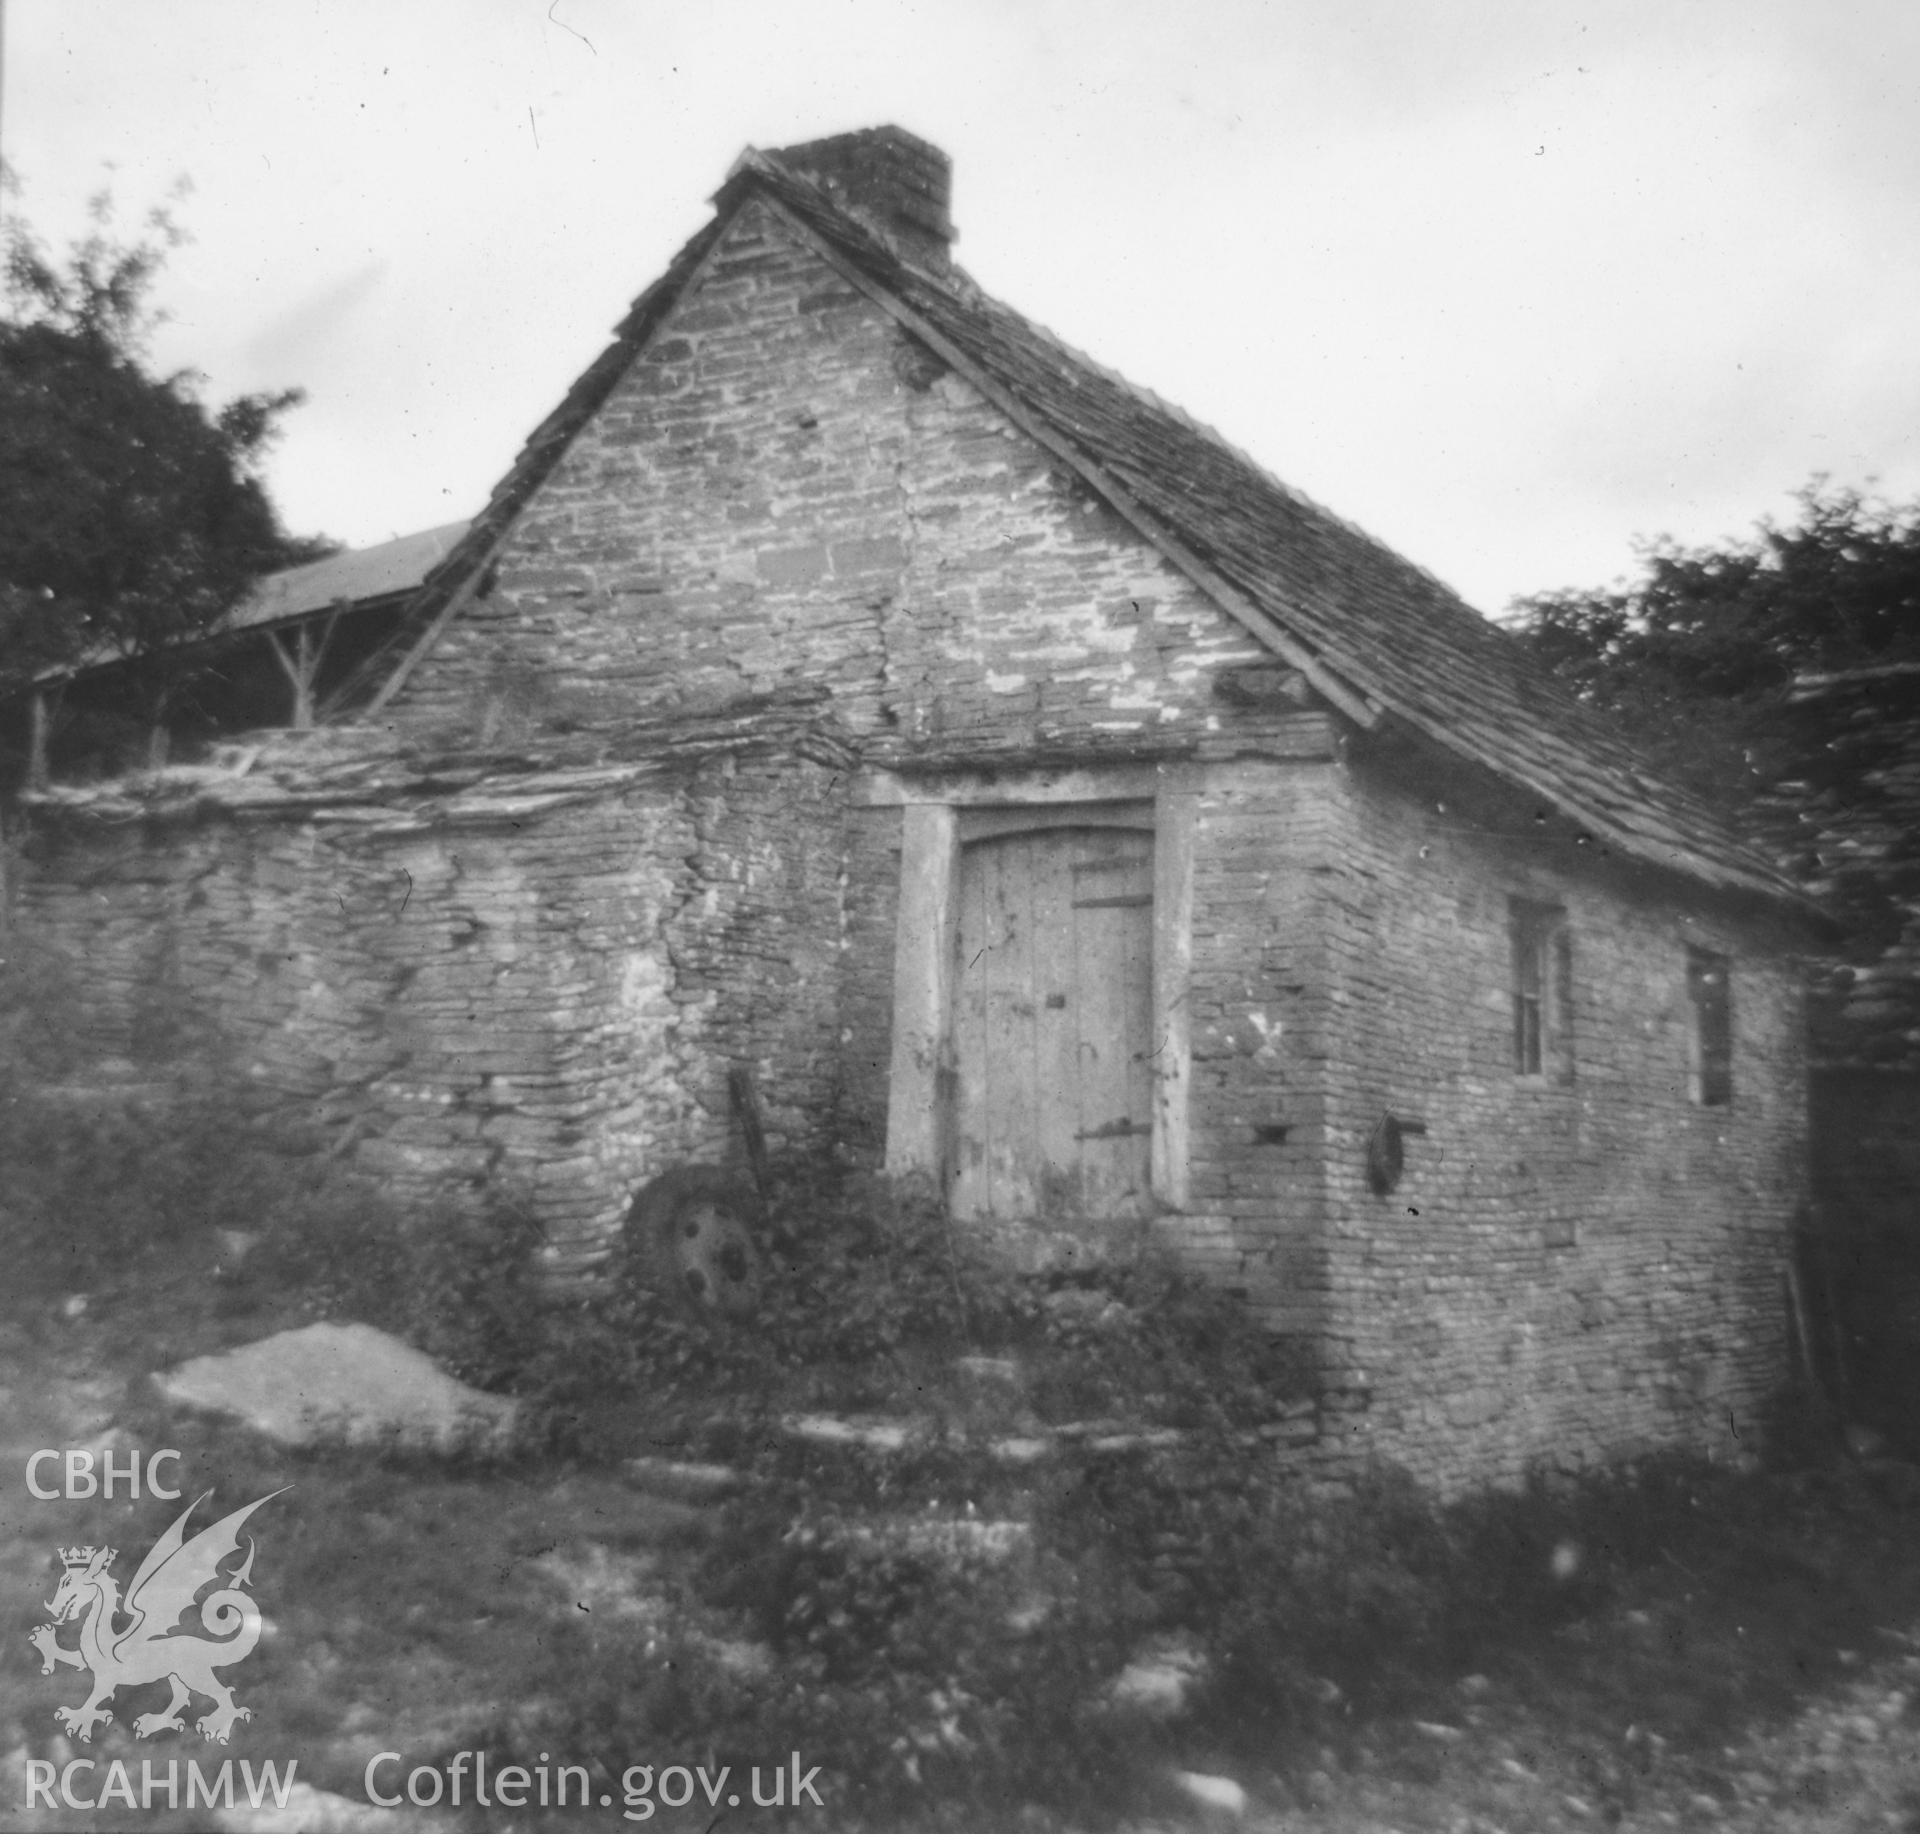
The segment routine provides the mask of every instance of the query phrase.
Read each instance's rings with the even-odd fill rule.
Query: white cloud
[[[190,172],[192,232],[165,285],[176,312],[161,358],[205,370],[214,393],[299,384],[310,392],[272,466],[288,522],[360,542],[471,510],[637,292],[696,227],[736,151],[894,119],[954,154],[961,257],[994,292],[1218,427],[1265,463],[1495,609],[1512,593],[1617,575],[1641,532],[1707,539],[1738,532],[1816,470],[1920,492],[1912,328],[1920,302],[1920,141],[1912,133],[1920,23],[1891,0],[1623,0],[1598,9],[1555,1],[1203,0],[1173,9],[1152,0],[760,0],[633,7],[624,0],[176,1],[18,0],[9,8],[4,129],[36,222],[64,233],[110,159],[121,198],[139,206]]]

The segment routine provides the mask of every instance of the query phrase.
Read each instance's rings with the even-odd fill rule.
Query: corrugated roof
[[[471,524],[464,519],[360,549],[349,550],[266,576],[221,627],[223,631],[273,624],[327,609],[416,590],[466,535]]]
[[[1439,580],[1274,478],[1216,434],[1076,351],[979,289],[957,268],[932,273],[907,263],[875,233],[775,155],[748,151],[715,198],[716,215],[637,302],[610,345],[530,439],[455,555],[422,596],[405,674],[460,602],[459,587],[486,563],[523,505],[641,350],[732,215],[751,197],[770,199],[840,272],[927,342],[1087,479],[1214,598],[1310,676],[1334,702],[1366,722],[1389,717],[1500,776],[1623,853],[1715,886],[1805,903],[1795,887],[1694,795],[1647,777],[1625,735],[1572,696],[1519,640],[1478,614]]]
[[[356,550],[349,550],[263,576],[240,605],[218,623],[178,641],[190,645],[208,642],[248,629],[270,627],[334,608],[364,604],[414,593],[455,550],[472,525],[461,520]],[[137,656],[117,646],[103,646],[73,660],[39,670],[36,681],[50,682],[135,660]]]

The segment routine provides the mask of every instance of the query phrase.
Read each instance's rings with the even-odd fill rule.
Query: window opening
[[[1514,898],[1510,903],[1512,950],[1512,1051],[1514,1074],[1525,1077],[1570,1077],[1571,948],[1564,910],[1559,907]]]
[[[1702,1106],[1723,1106],[1732,1100],[1732,1039],[1729,959],[1724,955],[1689,947],[1687,965],[1688,991],[1693,1013],[1693,1093],[1695,1101]]]

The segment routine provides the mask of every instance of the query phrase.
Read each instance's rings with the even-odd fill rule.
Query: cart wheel
[[[685,1167],[662,1175],[636,1195],[625,1224],[629,1258],[690,1309],[737,1320],[757,1312],[763,1276],[762,1259],[750,1226],[759,1209],[750,1191],[741,1181],[716,1167]]]

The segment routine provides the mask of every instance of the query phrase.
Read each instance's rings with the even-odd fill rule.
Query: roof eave
[[[748,198],[758,198],[839,277],[929,348],[1030,438],[1076,476],[1221,611],[1303,676],[1327,703],[1364,732],[1375,729],[1390,714],[1429,741],[1543,801],[1576,826],[1644,863],[1723,891],[1758,897],[1826,922],[1819,906],[1757,862],[1751,870],[1614,824],[1546,777],[1535,777],[1482,753],[1460,733],[1394,698],[1347,663],[1337,665],[1302,639],[1217,568],[1200,549],[1137,499],[1112,473],[904,298],[885,276],[926,278],[950,289],[952,276],[927,276],[851,221],[845,225],[858,257],[815,228],[780,196],[781,188],[806,183],[754,148],[744,151],[713,198],[715,215],[636,302],[609,347],[526,442],[521,456],[469,533],[414,596],[430,619],[361,713],[368,718],[385,708],[477,590],[528,504],[600,405],[642,353],[673,303],[698,278],[731,219]]]

